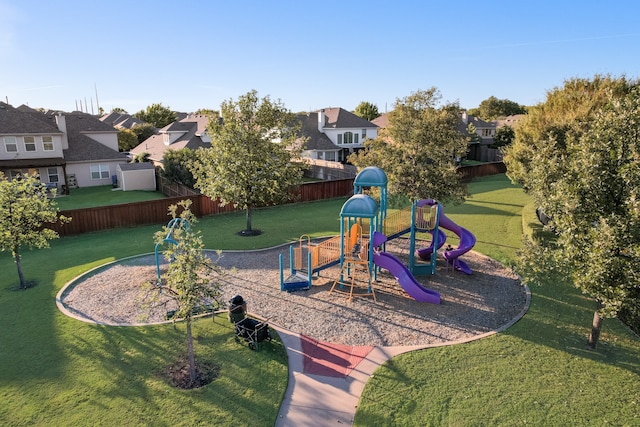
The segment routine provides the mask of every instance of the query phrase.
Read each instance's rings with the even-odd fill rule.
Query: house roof
[[[130,115],[131,114],[124,113],[110,112],[112,113],[105,114],[100,117],[99,120],[112,126],[116,128],[121,128],[130,129],[135,126],[146,123],[145,122]]]
[[[118,131],[111,126],[90,115],[85,113],[76,112],[65,115],[69,148],[64,151],[65,159],[70,162],[79,161],[114,160],[126,160],[126,155],[110,148],[105,145],[91,138],[86,134],[95,133],[117,133]]]
[[[17,109],[5,103],[0,103],[0,134],[60,134],[62,133],[55,123],[55,120],[52,124],[43,114],[31,109],[27,107],[30,111],[23,111],[23,109]]]
[[[323,151],[332,150],[339,150],[340,148],[335,145],[325,134],[319,131],[318,126],[318,112],[311,112],[313,113],[298,114],[298,119],[302,124],[301,129],[301,133],[308,138],[305,149],[310,150],[319,150]]]
[[[385,113],[380,116],[370,121],[376,125],[380,128],[385,128],[387,127],[389,122],[388,113]]]
[[[198,148],[206,148],[211,146],[210,142],[203,142],[202,137],[206,130],[209,120],[207,116],[201,115],[190,115],[183,119],[172,123],[159,130],[159,134],[153,135],[131,150],[131,154],[149,153],[149,159],[156,161],[161,161],[166,150],[179,150],[185,148],[194,150]],[[164,136],[168,133],[183,133],[174,141],[167,146],[164,142]]]
[[[337,129],[344,128],[375,128],[378,126],[367,120],[341,108],[324,108],[324,112],[326,119],[324,127]]]

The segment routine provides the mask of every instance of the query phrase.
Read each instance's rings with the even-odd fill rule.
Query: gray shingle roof
[[[302,124],[301,133],[308,138],[305,149],[309,150],[320,150],[324,151],[329,150],[336,150],[340,149],[323,133],[318,130],[318,112],[311,112],[313,113],[299,114],[298,119]]]
[[[326,118],[325,127],[337,129],[344,128],[376,128],[377,126],[371,122],[352,113],[341,108],[326,108],[324,111]]]
[[[121,160],[126,159],[126,155],[110,148],[90,138],[84,133],[98,132],[102,133],[109,132],[117,133],[117,130],[110,125],[99,120],[89,114],[81,113],[65,114],[69,148],[63,151],[66,161],[116,160]]]
[[[63,133],[58,128],[55,122],[51,123],[43,114],[31,109],[31,112],[24,112],[4,103],[0,103],[0,134],[59,134]]]

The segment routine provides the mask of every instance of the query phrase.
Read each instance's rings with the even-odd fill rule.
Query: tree
[[[298,138],[300,124],[293,113],[286,109],[280,101],[274,102],[268,96],[260,99],[257,92],[253,90],[240,97],[235,101],[231,99],[222,103],[221,108],[222,121],[209,121],[208,131],[211,136],[211,148],[198,150],[198,159],[194,164],[192,171],[196,181],[195,186],[204,194],[214,199],[219,198],[223,205],[230,203],[246,211],[246,229],[241,231],[241,235],[253,235],[261,232],[252,228],[252,210],[256,207],[287,201],[290,196],[289,190],[301,181],[304,164],[300,161],[301,144]]]
[[[183,319],[186,327],[187,356],[190,382],[187,386],[191,388],[197,386],[198,374],[193,343],[192,328],[193,317],[198,306],[207,303],[219,305],[221,296],[221,284],[219,280],[213,280],[214,275],[219,277],[223,272],[204,252],[202,238],[199,232],[194,232],[194,225],[197,221],[190,209],[191,201],[187,199],[169,207],[169,214],[176,226],[170,228],[165,225],[161,231],[156,233],[154,239],[156,243],[163,244],[167,235],[171,231],[172,244],[165,245],[164,255],[169,264],[163,278],[162,290],[165,294],[169,294],[176,302],[178,307],[173,318]],[[178,214],[178,208],[182,208],[182,212]]]
[[[524,114],[527,112],[525,107],[507,99],[498,99],[492,96],[487,99],[482,101],[477,109],[470,109],[468,113],[487,121],[494,120],[499,118],[517,114]]]
[[[24,279],[21,261],[21,249],[25,246],[32,248],[45,248],[49,247],[48,241],[59,237],[58,233],[44,225],[71,220],[63,216],[58,217],[58,210],[54,199],[49,197],[46,186],[42,184],[35,174],[28,174],[9,180],[0,171],[0,227],[2,231],[0,235],[0,251],[11,251],[16,264],[19,278],[19,288],[24,289],[30,286]]]
[[[349,157],[349,161],[358,167],[375,166],[381,167],[389,178],[389,193],[403,195],[413,200],[424,198],[433,198],[443,202],[448,200],[461,201],[466,194],[466,188],[462,183],[455,164],[455,157],[464,157],[467,149],[467,140],[457,129],[459,122],[459,107],[455,104],[438,105],[440,94],[436,87],[431,89],[418,91],[405,98],[396,100],[394,109],[388,114],[389,120],[388,128],[382,129],[377,139],[365,141],[365,149]]]
[[[145,123],[143,124],[139,124],[132,126],[131,131],[135,133],[137,137],[138,145],[156,133],[156,128],[153,124],[149,123]]]
[[[200,115],[211,117],[215,117],[215,118],[219,117],[219,111],[211,109],[201,108],[195,112],[195,114]]]
[[[143,163],[150,162],[150,153],[146,152],[141,152],[136,155],[131,159],[130,163]]]
[[[118,107],[114,107],[113,109],[112,107],[111,113],[128,114],[128,113],[124,108]]]
[[[163,156],[163,168],[162,175],[172,182],[178,183],[194,189],[195,180],[191,171],[191,166],[197,158],[197,153],[193,150],[186,148],[178,150],[166,150]]]
[[[505,150],[505,159],[511,179],[522,183],[535,202],[551,220],[547,227],[556,235],[553,241],[527,242],[519,260],[522,277],[528,281],[539,284],[549,272],[568,278],[584,293],[594,298],[596,307],[587,345],[595,350],[601,332],[602,318],[615,316],[624,304],[639,305],[640,279],[637,274],[640,264],[640,128],[640,85],[635,81],[597,76],[593,80],[575,79],[566,82],[564,87],[550,91],[544,104],[535,107],[516,130],[516,141]],[[523,162],[523,153],[531,157]]]
[[[157,128],[162,128],[171,123],[177,120],[177,114],[169,108],[162,105],[162,103],[158,103],[148,106],[145,110],[141,110],[132,116],[151,124]]]
[[[354,113],[356,115],[370,121],[380,116],[377,106],[369,102],[363,101],[355,108]]]
[[[505,147],[511,144],[515,138],[515,132],[513,128],[507,125],[505,125],[499,128],[498,128],[493,138],[494,142],[490,147],[493,148],[500,148]]]
[[[118,133],[118,145],[119,151],[129,151],[135,147],[139,144],[138,139],[136,133],[129,129],[121,129]]]

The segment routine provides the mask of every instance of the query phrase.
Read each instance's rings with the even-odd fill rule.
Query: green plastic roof
[[[370,186],[386,186],[388,181],[387,177],[385,173],[381,168],[373,166],[369,166],[360,171],[356,177],[354,181],[354,185],[357,186],[369,187]]]
[[[369,218],[377,216],[378,207],[378,203],[368,195],[358,194],[352,197],[344,203],[340,213],[341,217],[359,217],[357,218],[365,217]]]

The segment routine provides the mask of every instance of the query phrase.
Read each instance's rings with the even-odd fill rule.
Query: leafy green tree
[[[118,132],[118,145],[119,151],[129,151],[135,147],[139,144],[138,139],[136,133],[129,129],[123,129]]]
[[[166,150],[163,156],[163,176],[173,182],[178,183],[194,189],[195,180],[191,171],[191,165],[197,160],[197,152],[190,149],[185,148],[178,150]]]
[[[496,130],[496,132],[493,138],[494,142],[490,147],[493,148],[500,148],[505,147],[511,144],[515,138],[515,131],[511,126],[505,125]]]
[[[481,142],[481,137],[478,135],[476,126],[472,123],[469,123],[466,129],[468,140],[468,142],[473,143],[477,143]]]
[[[26,246],[30,248],[49,248],[49,240],[59,238],[58,232],[46,227],[46,224],[71,221],[63,216],[58,217],[58,209],[54,199],[49,197],[46,186],[42,184],[37,176],[28,174],[9,180],[0,171],[0,227],[2,231],[0,235],[0,251],[10,251],[15,261],[18,273],[20,289],[30,287],[24,277],[21,260],[21,249]],[[55,197],[55,188],[52,193]]]
[[[195,114],[200,115],[211,117],[218,117],[219,115],[219,111],[211,109],[201,108],[202,109],[198,109]]]
[[[192,325],[194,314],[199,306],[206,304],[219,305],[221,296],[221,281],[222,269],[213,262],[205,253],[200,232],[194,232],[194,224],[198,221],[190,210],[191,200],[187,199],[169,207],[169,213],[175,226],[171,228],[164,226],[162,230],[155,234],[154,239],[156,243],[163,244],[166,237],[170,231],[174,244],[164,244],[164,255],[168,263],[167,271],[162,278],[162,291],[176,301],[178,307],[173,318],[183,319],[186,326],[187,357],[190,382],[187,386],[191,388],[197,385],[199,371],[196,362],[193,342]]]
[[[355,108],[354,113],[356,115],[370,121],[380,116],[380,114],[376,105],[369,102],[363,101]]]
[[[566,82],[564,87],[549,92],[545,103],[534,108],[516,130],[516,141],[505,150],[505,162],[513,179],[523,184],[536,203],[552,219],[547,228],[555,233],[555,241],[527,242],[520,258],[520,270],[524,279],[534,283],[541,282],[551,274],[571,280],[573,284],[595,300],[596,304],[588,345],[595,349],[600,335],[603,318],[615,316],[625,304],[636,306],[640,303],[640,278],[637,273],[640,268],[640,127],[640,87],[636,81],[597,76],[593,80],[575,79]],[[529,157],[521,163],[525,151]]]
[[[470,109],[468,113],[487,121],[494,120],[499,118],[517,114],[526,114],[526,108],[514,102],[507,99],[499,99],[493,96],[492,96],[487,99],[482,101],[477,109]]]
[[[143,124],[139,124],[132,126],[131,131],[135,133],[137,137],[138,145],[156,133],[156,128],[153,124],[149,123],[145,123]]]
[[[467,140],[457,129],[459,121],[459,106],[455,104],[438,105],[441,97],[439,92],[435,87],[428,90],[420,90],[402,99],[397,99],[394,108],[389,114],[389,126],[382,130],[377,139],[365,141],[365,149],[349,157],[349,161],[358,167],[375,166],[381,167],[389,178],[389,193],[408,197],[412,200],[432,198],[442,201],[463,201],[467,189],[462,183],[455,164],[455,157],[464,157],[467,149]]]
[[[196,181],[195,186],[204,194],[214,199],[219,198],[222,203],[241,207],[246,213],[246,228],[240,234],[253,235],[261,232],[252,228],[252,210],[257,207],[287,201],[290,196],[289,190],[295,185],[301,182],[304,164],[300,161],[301,143],[296,141],[299,135],[300,124],[293,113],[286,109],[280,101],[274,102],[268,96],[260,99],[257,92],[253,90],[240,97],[235,101],[231,99],[222,103],[221,108],[222,121],[209,121],[208,132],[212,137],[211,148],[198,150],[199,158],[195,163],[192,171]]]
[[[162,105],[162,103],[157,103],[149,106],[144,110],[137,112],[133,116],[143,121],[151,124],[157,128],[162,128],[171,123],[177,120],[177,114],[169,108]]]
[[[120,107],[115,107],[113,108],[112,108],[111,112],[114,113],[124,114],[128,114],[128,112],[124,109]]]
[[[133,157],[130,162],[131,163],[141,163],[150,162],[150,153],[146,152],[141,152]]]

